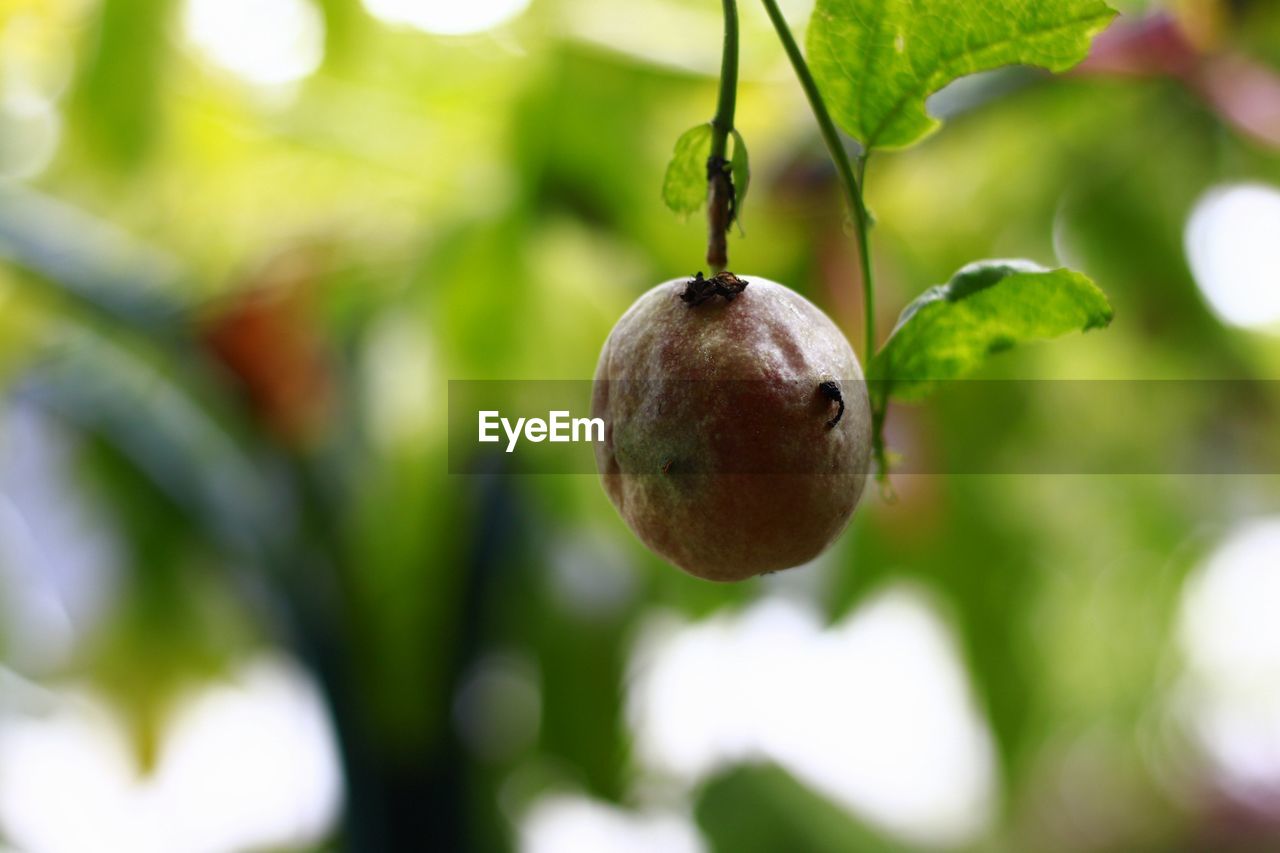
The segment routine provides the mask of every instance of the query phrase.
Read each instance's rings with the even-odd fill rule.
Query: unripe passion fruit
[[[860,366],[844,335],[821,310],[787,287],[755,276],[741,279],[725,273],[708,280],[671,280],[643,294],[615,325],[604,346],[596,372],[592,415],[605,421],[605,439],[595,451],[606,493],[630,528],[649,548],[689,573],[708,580],[733,581],[802,564],[821,553],[844,530],[860,498],[868,471],[872,439],[872,416]]]

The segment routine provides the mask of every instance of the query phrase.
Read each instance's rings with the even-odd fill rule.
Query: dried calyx
[[[748,281],[740,278],[728,271],[722,271],[706,279],[701,272],[696,273],[694,278],[687,281],[685,289],[680,295],[681,300],[692,306],[697,306],[716,296],[722,296],[727,301],[731,301],[748,286]]]

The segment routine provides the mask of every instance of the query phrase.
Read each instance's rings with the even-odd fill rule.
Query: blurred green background
[[[644,289],[702,267],[704,225],[669,215],[658,192],[676,135],[712,113],[719,60],[719,3],[686,0],[0,0],[0,849],[19,851],[473,850],[576,851],[1263,850],[1280,843],[1280,477],[1199,475],[897,476],[893,500],[871,488],[848,534],[813,565],[733,587],[707,585],[662,564],[629,535],[593,477],[447,474],[448,379],[588,379],[611,324]],[[984,379],[1280,380],[1280,8],[1272,0],[1129,2],[1084,69],[1059,79],[1015,69],[960,82],[933,99],[948,126],[911,152],[877,155],[868,178],[885,331],[908,300],[973,258],[1011,256],[1081,268],[1111,296],[1118,317],[1110,329],[993,359]],[[753,187],[731,248],[734,270],[787,282],[823,306],[858,343],[860,296],[840,194],[801,95],[761,10],[745,2],[739,125],[752,151]],[[951,400],[891,412],[888,441],[910,460],[983,460],[1061,440],[1116,455],[1118,471],[1159,471],[1172,454],[1229,450],[1236,416],[1188,390],[1156,396],[1160,405],[1057,408],[1016,382],[998,407]],[[1274,422],[1280,386],[1250,400],[1249,422]],[[810,4],[783,4],[800,32]]]

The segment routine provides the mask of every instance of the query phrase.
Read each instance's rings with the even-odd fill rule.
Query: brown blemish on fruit
[[[838,384],[834,381],[829,380],[820,383],[818,389],[821,394],[829,400],[838,403],[838,410],[836,414],[826,425],[828,429],[832,429],[839,423],[845,412],[845,404],[842,393]]]

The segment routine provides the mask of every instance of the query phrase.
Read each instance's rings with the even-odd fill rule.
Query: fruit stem
[[[728,266],[727,236],[734,216],[736,190],[732,182],[727,155],[729,137],[734,130],[738,73],[739,36],[736,0],[723,0],[724,38],[719,94],[716,112],[712,122],[711,152],[707,162],[708,194],[708,239],[707,262],[715,274],[723,270]]]
[[[864,370],[869,371],[876,346],[875,285],[869,238],[870,218],[865,205],[863,190],[869,150],[858,155],[856,172],[815,80],[775,0],[761,0],[776,31],[809,103],[825,144],[838,173],[857,233],[864,301]],[[879,478],[886,477],[887,469],[882,433],[886,405],[876,405],[873,439]],[[873,401],[880,395],[871,394]]]

